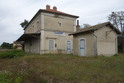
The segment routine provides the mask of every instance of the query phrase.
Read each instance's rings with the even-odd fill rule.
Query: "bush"
[[[26,53],[22,50],[13,50],[9,51],[0,53],[0,58],[14,58],[22,56],[26,55],[24,54]]]

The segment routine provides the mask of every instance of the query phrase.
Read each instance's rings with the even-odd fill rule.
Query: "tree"
[[[118,38],[118,50],[121,51],[119,52],[124,51],[123,49],[124,49],[123,45],[124,37],[124,11],[119,11],[121,12],[113,12],[108,16],[108,20],[118,29],[122,32],[122,35],[119,35]]]
[[[109,22],[110,22],[118,29],[124,34],[124,11],[119,11],[121,12],[112,12],[108,17]]]
[[[4,42],[1,44],[1,48],[4,49],[12,49],[13,44],[10,44],[6,42]]]
[[[24,22],[20,23],[21,27],[24,28],[25,28],[28,23],[29,23],[28,20],[24,20]]]
[[[92,26],[89,24],[83,24],[82,28],[86,28]]]

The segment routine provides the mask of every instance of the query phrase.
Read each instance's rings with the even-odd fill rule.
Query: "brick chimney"
[[[80,29],[79,20],[77,20],[76,31],[79,31]]]
[[[50,10],[50,5],[46,5],[46,10]]]
[[[53,8],[54,11],[57,11],[57,7],[55,5]]]

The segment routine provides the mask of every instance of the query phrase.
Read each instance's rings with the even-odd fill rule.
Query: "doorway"
[[[80,54],[81,56],[85,56],[85,39],[80,39]]]
[[[66,53],[69,54],[71,53],[71,41],[66,41]]]

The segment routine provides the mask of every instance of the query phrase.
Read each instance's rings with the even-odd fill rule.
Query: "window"
[[[61,21],[60,23],[59,21],[58,23],[61,28],[62,24]]]
[[[33,34],[34,30],[34,26],[33,24],[31,31]]]
[[[39,21],[38,20],[36,26],[37,30],[36,28],[37,32],[39,28]]]
[[[54,41],[53,40],[49,40],[49,51],[53,51],[54,49]]]

